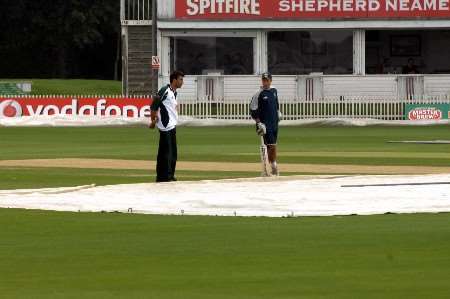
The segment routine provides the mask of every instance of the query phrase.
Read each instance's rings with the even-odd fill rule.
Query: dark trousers
[[[173,181],[175,178],[175,173],[177,158],[177,152],[176,131],[175,127],[173,130],[165,132],[164,131],[160,131],[159,147],[158,151],[156,173],[157,171],[157,175],[156,182],[164,182]]]

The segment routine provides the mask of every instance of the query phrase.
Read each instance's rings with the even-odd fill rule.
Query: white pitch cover
[[[450,173],[441,175],[403,176],[346,176],[280,177],[210,181],[162,183],[158,185],[154,183],[95,187],[90,185],[77,188],[62,188],[35,190],[20,190],[0,191],[0,207],[65,211],[84,212],[114,211],[150,214],[179,215],[259,216],[277,217],[292,216],[323,216],[356,214],[361,215],[392,213],[450,212]],[[347,185],[372,185],[367,187],[343,187]],[[387,183],[389,186],[373,186]]]

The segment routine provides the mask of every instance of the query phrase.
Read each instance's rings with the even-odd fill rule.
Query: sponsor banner
[[[352,18],[363,19],[367,18],[371,19],[388,18],[446,18],[450,17],[450,0],[176,0],[176,18],[181,19],[301,19],[333,19]]]
[[[101,97],[24,97],[14,98],[0,97],[0,118],[15,118],[25,116],[39,116],[62,115],[99,116],[118,116],[134,118],[143,117],[150,117],[150,112],[151,98]]]
[[[407,104],[405,111],[405,116],[407,120],[417,121],[420,120],[437,120],[450,119],[450,104]]]

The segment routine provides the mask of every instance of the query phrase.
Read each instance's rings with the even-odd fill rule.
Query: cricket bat
[[[261,136],[260,154],[261,158],[262,168],[262,176],[268,177],[269,175],[270,177],[269,163],[268,159],[267,146],[265,145],[263,136]]]

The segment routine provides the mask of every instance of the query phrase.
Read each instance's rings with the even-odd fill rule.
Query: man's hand
[[[282,115],[281,111],[278,110],[278,121],[279,123],[282,119],[283,121],[283,113]]]
[[[158,120],[158,115],[157,111],[151,111],[150,119],[151,119],[149,126],[150,129],[154,129]]]
[[[266,134],[266,127],[264,123],[260,122],[259,121],[256,125],[256,133],[260,136],[262,136]]]

